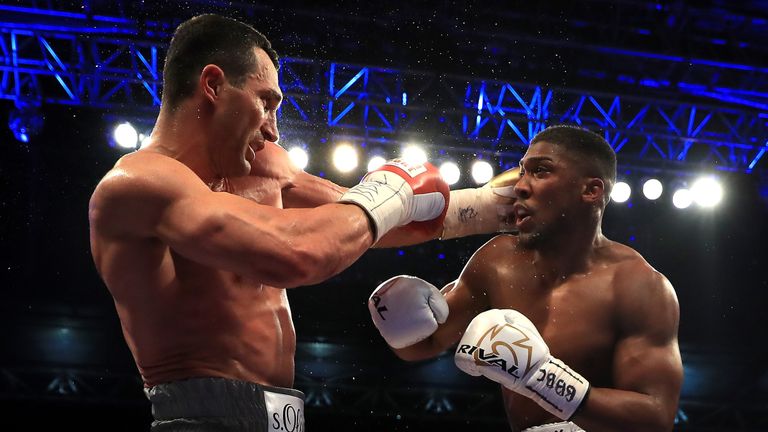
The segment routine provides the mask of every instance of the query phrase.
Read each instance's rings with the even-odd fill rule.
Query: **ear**
[[[582,193],[582,197],[585,202],[590,203],[595,203],[600,201],[603,199],[605,190],[605,184],[603,180],[599,178],[588,178],[586,182]]]
[[[205,98],[212,102],[214,102],[220,96],[222,88],[226,81],[223,70],[219,67],[212,64],[208,64],[203,69],[199,78],[199,85]]]

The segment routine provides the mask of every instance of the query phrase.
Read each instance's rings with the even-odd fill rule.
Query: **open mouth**
[[[531,220],[531,212],[527,208],[520,206],[514,206],[513,212],[515,219],[515,224],[518,229],[523,225],[528,224]]]
[[[531,220],[531,216],[526,216],[524,217],[520,217],[516,218],[515,225],[518,229],[518,230],[522,229],[527,225],[529,224]]]

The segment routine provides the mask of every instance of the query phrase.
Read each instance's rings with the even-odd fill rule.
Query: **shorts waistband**
[[[156,420],[162,420],[186,417],[225,417],[236,418],[240,417],[249,418],[265,413],[266,399],[272,400],[276,399],[289,402],[294,401],[296,405],[303,407],[304,395],[301,391],[293,389],[269,386],[243,381],[212,377],[194,378],[165,383],[144,389],[145,394],[152,404],[152,414]]]
[[[539,426],[536,426],[525,429],[521,432],[586,432],[578,426],[571,422],[559,422],[557,423],[552,423]]]

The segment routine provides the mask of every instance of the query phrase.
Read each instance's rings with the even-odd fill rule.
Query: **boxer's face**
[[[514,206],[515,224],[519,232],[520,245],[531,247],[545,243],[549,240],[557,238],[559,233],[575,223],[573,219],[575,210],[581,207],[580,192],[583,180],[577,162],[569,156],[563,147],[544,141],[540,141],[530,147],[521,160],[521,176],[515,187],[517,201]]]
[[[217,109],[212,127],[215,131],[214,136],[218,138],[210,150],[218,174],[225,177],[243,176],[248,174],[255,159],[255,153],[263,148],[265,141],[277,141],[279,137],[276,121],[276,113],[282,99],[282,94],[279,87],[277,71],[266,53],[262,49],[255,48],[257,59],[257,65],[255,71],[247,76],[241,88],[228,83],[222,86],[219,105]]]

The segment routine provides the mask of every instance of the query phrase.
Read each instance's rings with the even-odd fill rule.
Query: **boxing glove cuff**
[[[562,420],[569,420],[585,400],[590,388],[589,382],[582,376],[573,370],[560,360],[550,355],[542,364],[535,373],[530,376],[525,385],[526,392],[522,392],[535,401],[546,410]]]
[[[404,179],[396,175],[379,172],[375,172],[370,174],[359,184],[351,188],[340,198],[339,202],[356,204],[364,210],[371,221],[374,232],[374,243],[393,228],[400,225],[404,217],[409,201],[413,194],[411,188]]]
[[[507,218],[511,213],[511,206],[499,204],[498,197],[507,197],[514,196],[513,186],[492,188],[488,187],[474,188],[455,190],[451,191],[449,205],[440,239],[444,240],[462,237],[470,235],[512,231],[514,227]]]

